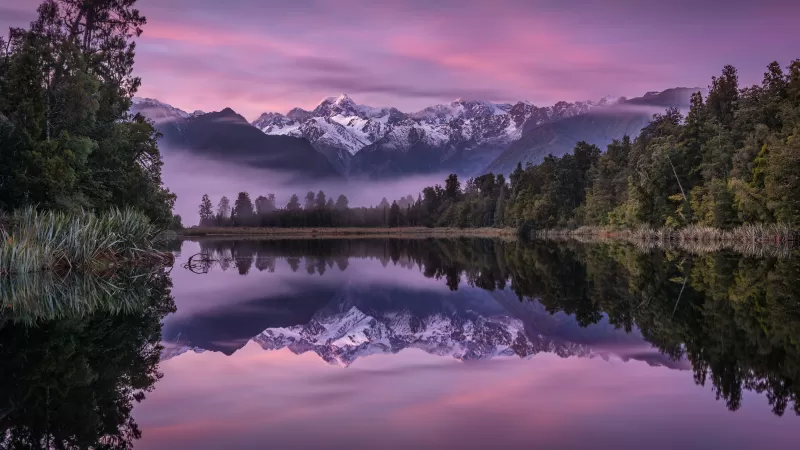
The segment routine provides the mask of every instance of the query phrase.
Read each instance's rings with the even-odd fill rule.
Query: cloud
[[[407,0],[399,3],[355,0],[300,0],[289,2],[186,0],[140,0],[136,6],[149,18],[138,49],[136,73],[144,79],[140,94],[153,97],[186,109],[220,110],[228,105],[252,120],[264,111],[287,111],[294,107],[313,108],[321,98],[343,92],[358,95],[357,101],[376,106],[395,106],[407,112],[460,97],[507,101],[528,100],[540,105],[561,101],[594,100],[609,94],[630,97],[675,86],[704,86],[726,63],[738,66],[742,83],[758,83],[766,65],[775,59],[785,64],[799,56],[800,34],[791,32],[794,18],[800,15],[800,2],[731,0],[723,5],[714,0],[677,0],[673,2],[618,0],[599,3],[588,0],[493,0]],[[0,25],[26,25],[35,12],[33,3],[21,0],[5,0]]]

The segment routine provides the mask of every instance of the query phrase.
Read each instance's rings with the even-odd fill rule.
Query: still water
[[[100,281],[77,281],[53,294],[46,279],[25,281],[37,289],[3,285],[3,296],[14,304],[0,328],[2,360],[0,419],[6,445],[42,440],[81,447],[100,442],[113,448],[162,449],[189,448],[499,448],[691,448],[770,449],[797,448],[800,437],[797,397],[800,387],[800,264],[796,256],[645,250],[626,245],[530,244],[484,240],[204,240],[175,244],[176,266],[167,274],[122,274],[113,282],[124,289],[90,288]],[[42,309],[31,299],[49,295],[48,302],[63,306]]]

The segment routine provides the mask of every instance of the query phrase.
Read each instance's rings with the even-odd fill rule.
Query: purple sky
[[[139,0],[138,6],[149,20],[139,46],[136,72],[144,79],[140,95],[154,97],[184,109],[220,110],[228,105],[252,120],[263,111],[285,112],[295,106],[312,108],[324,97],[345,92],[361,104],[390,105],[409,111],[460,97],[500,101],[528,100],[543,105],[562,100],[598,99],[606,94],[631,96],[675,86],[706,86],[725,63],[737,66],[743,83],[759,82],[766,65],[776,59],[783,65],[800,56],[800,34],[796,30],[800,2],[788,0],[672,0],[549,1],[529,0],[368,0]],[[38,0],[0,0],[0,27],[25,25],[33,16]]]

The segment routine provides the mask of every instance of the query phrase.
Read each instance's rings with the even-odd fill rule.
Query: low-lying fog
[[[259,195],[275,194],[277,207],[284,207],[288,202],[292,194],[297,194],[302,205],[306,192],[323,190],[327,197],[336,199],[341,193],[348,197],[350,207],[378,205],[384,197],[391,202],[411,194],[415,199],[424,187],[443,183],[448,174],[434,174],[382,181],[359,181],[353,180],[338,182],[314,180],[296,181],[293,174],[277,172],[197,157],[186,152],[162,148],[164,184],[176,195],[175,213],[181,215],[184,226],[196,225],[199,221],[198,208],[203,194],[208,194],[215,208],[222,196],[228,196],[232,206],[239,192],[248,192],[253,202]]]

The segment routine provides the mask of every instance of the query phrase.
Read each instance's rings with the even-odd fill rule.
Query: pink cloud
[[[781,448],[798,437],[794,422],[773,416],[764,397],[747,392],[743,409],[731,414],[709,389],[695,385],[691,372],[650,366],[643,362],[559,357],[542,353],[529,360],[515,360],[461,363],[414,350],[363,358],[347,369],[329,366],[313,354],[293,355],[286,350],[266,352],[252,342],[232,355],[187,353],[161,364],[165,375],[145,401],[133,410],[144,436],[136,448],[256,448],[268,443],[279,448],[435,448],[446,445],[457,448],[584,448],[588,443],[598,448]]]
[[[460,0],[384,2],[353,0],[297,0],[290,2],[258,2],[254,0],[141,0],[137,5],[150,19],[138,49],[137,74],[143,77],[142,95],[154,96],[187,109],[220,109],[230,106],[250,119],[269,109],[285,112],[295,106],[313,108],[321,98],[345,91],[361,103],[396,106],[408,112],[459,97],[509,101],[526,99],[538,104],[593,99],[609,94],[631,96],[675,86],[704,86],[726,63],[738,66],[742,83],[758,83],[765,66],[774,59],[784,64],[799,56],[800,34],[792,32],[792,18],[800,14],[800,3],[771,0],[759,2],[732,0],[723,7],[713,0],[677,0],[673,2],[614,0],[600,4],[579,0],[548,1],[544,0]],[[6,0],[0,25],[25,25],[36,3]]]

